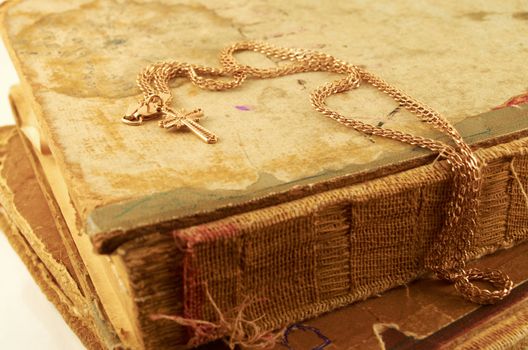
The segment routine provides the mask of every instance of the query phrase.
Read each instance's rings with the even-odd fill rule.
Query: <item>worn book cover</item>
[[[528,335],[526,306],[528,302],[528,274],[525,268],[528,246],[522,245],[479,260],[477,264],[481,266],[506,269],[517,283],[511,295],[498,305],[490,306],[478,306],[464,301],[456,296],[447,297],[449,285],[429,279],[421,280],[382,294],[366,302],[356,304],[291,327],[291,331],[286,336],[287,343],[294,349],[310,349],[322,344],[330,344],[338,349],[411,349],[450,348],[471,348],[477,346],[481,348],[520,349],[527,344]],[[67,245],[68,237],[61,234],[62,221],[60,215],[52,214],[52,205],[40,188],[19,136],[12,127],[0,129],[0,189],[0,202],[3,209],[0,223],[11,244],[24,262],[43,291],[54,304],[88,349],[100,349],[117,348],[117,338],[104,314],[93,307],[100,304],[98,296],[86,287],[90,280],[88,275],[82,272],[82,260],[72,247]],[[203,346],[203,350],[228,348],[220,343]],[[285,349],[279,343],[275,349]]]
[[[21,78],[22,86],[13,90],[12,99],[19,127],[41,184],[60,212],[108,320],[124,347],[153,349],[174,348],[194,337],[192,330],[162,316],[178,315],[209,322],[219,321],[211,299],[225,312],[242,305],[249,296],[255,299],[246,309],[248,319],[258,319],[260,329],[271,330],[323,313],[408,282],[424,274],[424,261],[444,220],[443,210],[450,193],[450,174],[445,163],[434,154],[391,141],[361,135],[311,110],[308,92],[331,79],[327,73],[305,73],[264,81],[251,81],[237,89],[224,92],[205,92],[182,80],[173,84],[176,105],[190,109],[201,107],[207,115],[202,124],[218,134],[221,141],[214,145],[203,144],[190,133],[166,132],[153,123],[134,128],[119,122],[128,104],[138,99],[135,76],[144,66],[164,59],[217,66],[216,55],[223,47],[240,40],[264,40],[277,45],[322,50],[373,71],[446,115],[485,164],[478,232],[470,256],[475,257],[517,244],[528,238],[526,197],[528,113],[522,98],[510,100],[526,90],[523,10],[514,1],[476,6],[470,1],[450,4],[337,1],[332,3],[276,2],[259,3],[243,2],[140,1],[136,2],[14,0],[2,5],[3,35]],[[332,106],[370,123],[433,138],[441,137],[373,89],[363,88],[331,99]],[[248,53],[240,58],[253,65],[272,66],[279,64]]]

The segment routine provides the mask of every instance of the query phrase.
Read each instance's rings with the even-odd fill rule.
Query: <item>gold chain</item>
[[[179,62],[160,62],[147,67],[138,75],[137,83],[143,94],[143,100],[131,108],[123,118],[125,124],[140,125],[144,120],[161,117],[160,127],[169,128],[186,126],[208,143],[217,143],[217,136],[197,123],[202,114],[200,109],[191,112],[175,111],[169,107],[173,96],[168,82],[177,77],[185,77],[200,88],[219,91],[238,87],[248,78],[273,78],[297,73],[322,71],[343,74],[342,78],[319,87],[311,94],[311,105],[319,112],[343,125],[365,134],[383,137],[427,149],[439,154],[447,161],[453,174],[453,194],[447,210],[445,224],[426,259],[426,265],[437,277],[453,282],[457,290],[465,297],[474,302],[483,304],[494,303],[510,293],[514,283],[502,271],[488,269],[480,270],[475,268],[465,269],[477,225],[478,200],[482,181],[479,161],[454,127],[437,112],[372,74],[361,68],[321,52],[299,49],[281,48],[258,42],[238,42],[224,49],[220,55],[221,69]],[[367,83],[393,98],[399,105],[414,114],[422,121],[443,133],[453,140],[451,144],[361,122],[343,115],[329,108],[325,102],[329,96],[358,88],[362,82]],[[272,68],[258,68],[240,64],[233,55],[241,51],[255,51],[268,57],[291,62]],[[474,280],[486,281],[495,286],[494,290],[483,289],[474,284]]]

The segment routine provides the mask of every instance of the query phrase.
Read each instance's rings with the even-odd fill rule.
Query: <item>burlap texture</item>
[[[449,170],[443,162],[439,161],[432,164],[364,183],[335,190],[265,209],[231,217],[208,224],[175,231],[173,236],[185,253],[183,262],[184,314],[189,318],[214,321],[219,317],[205,297],[206,288],[222,310],[230,310],[241,304],[248,295],[257,299],[246,309],[249,320],[261,317],[259,324],[265,329],[277,328],[299,320],[309,318],[408,282],[425,273],[425,259],[443,223],[446,204],[451,191]],[[527,187],[528,163],[527,151],[528,139],[521,140],[477,151],[478,157],[485,163],[483,187],[478,221],[479,229],[469,255],[473,258],[521,242],[528,237],[527,223],[528,203],[523,190]]]
[[[330,191],[285,204],[232,217],[212,223],[174,232],[177,244],[163,232],[142,237],[121,246],[117,252],[126,266],[132,295],[136,304],[137,324],[147,349],[173,349],[184,343],[189,335],[186,329],[169,320],[153,321],[150,316],[157,314],[182,315],[214,321],[217,317],[204,295],[205,285],[224,311],[240,304],[247,295],[259,298],[248,309],[248,318],[265,317],[259,321],[263,328],[276,328],[282,325],[311,317],[378,293],[416,278],[424,272],[424,259],[442,222],[445,202],[450,190],[449,173],[442,161],[434,164],[337,190]],[[523,189],[527,188],[528,162],[528,138],[480,150],[476,153],[486,164],[479,219],[479,230],[471,257],[477,257],[527,239],[526,220],[528,211]]]

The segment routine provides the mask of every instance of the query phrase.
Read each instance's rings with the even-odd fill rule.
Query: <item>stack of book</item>
[[[238,312],[247,320],[256,320],[242,330],[284,331],[290,348],[309,349],[330,342],[342,349],[459,347],[470,348],[526,346],[528,314],[527,256],[528,218],[528,109],[523,91],[526,87],[522,12],[505,3],[474,12],[469,4],[370,3],[359,7],[348,1],[314,4],[275,1],[259,4],[243,1],[206,3],[186,1],[139,2],[35,1],[9,1],[1,7],[3,36],[23,83],[11,90],[10,99],[18,125],[1,129],[0,199],[3,229],[43,290],[89,349],[177,349],[231,336],[215,327],[228,315]],[[253,81],[228,92],[205,92],[189,84],[174,85],[175,104],[187,108],[202,107],[209,118],[202,123],[221,137],[216,145],[203,144],[189,132],[167,132],[150,123],[134,128],[119,122],[127,106],[139,97],[134,77],[145,65],[167,59],[216,66],[215,55],[223,46],[248,38],[269,41],[278,45],[320,49],[358,65],[364,65],[445,113],[484,164],[477,232],[468,252],[475,266],[501,268],[517,285],[509,297],[494,306],[478,306],[460,298],[449,284],[428,277],[425,260],[445,220],[445,209],[452,190],[450,170],[438,155],[387,140],[361,135],[314,112],[308,102],[309,91],[333,78],[324,73],[305,73],[264,81]],[[360,89],[329,101],[336,108],[374,124],[434,138],[442,137],[372,89]],[[240,58],[255,65],[279,64],[248,54]]]

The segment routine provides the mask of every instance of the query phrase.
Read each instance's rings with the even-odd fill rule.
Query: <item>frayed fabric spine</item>
[[[232,225],[227,225],[219,228],[213,229],[206,226],[199,226],[191,232],[187,231],[175,231],[173,234],[178,248],[183,251],[184,255],[183,262],[183,270],[184,316],[156,316],[158,319],[163,318],[172,320],[183,326],[188,327],[190,334],[189,345],[195,346],[222,338],[228,334],[225,334],[226,327],[208,321],[204,321],[204,307],[208,301],[215,307],[215,311],[219,310],[206,287],[206,282],[201,281],[199,268],[196,263],[196,258],[194,249],[196,245],[223,238],[228,238],[236,233],[236,226]],[[219,320],[223,318],[221,313],[218,314]]]
[[[274,331],[264,330],[259,327],[258,323],[258,319],[252,320],[247,319],[244,313],[246,309],[251,303],[251,299],[247,298],[237,307],[227,312],[223,312],[218,306],[205,286],[204,290],[207,298],[207,302],[212,306],[217,315],[217,320],[213,322],[171,315],[152,315],[150,319],[154,320],[167,319],[187,328],[193,333],[188,343],[189,346],[197,346],[201,344],[221,338],[224,338],[225,343],[232,349],[241,346],[247,349],[271,349],[283,336],[284,330]]]
[[[426,271],[426,257],[432,249],[444,222],[445,203],[449,200],[451,191],[450,173],[444,161],[437,161],[432,164],[364,183],[322,193],[294,201],[173,232],[174,239],[183,252],[184,318],[188,320],[201,320],[217,324],[218,316],[208,299],[205,285],[221,310],[233,310],[243,302],[243,294],[266,299],[266,304],[257,301],[247,307],[245,313],[249,319],[257,319],[261,329],[274,329],[310,318],[414,280]],[[470,259],[527,241],[528,209],[525,196],[528,176],[528,139],[521,139],[510,143],[476,151],[483,164],[482,187],[479,200],[482,204],[476,219],[478,227],[471,243],[474,248],[468,253]],[[486,280],[496,287],[499,293],[507,294],[513,283],[502,272],[472,268],[448,276],[460,292],[480,298],[482,291],[473,289],[475,280]],[[217,333],[218,328],[210,327],[200,341],[204,342],[230,335]],[[515,164],[513,174],[511,162]]]

